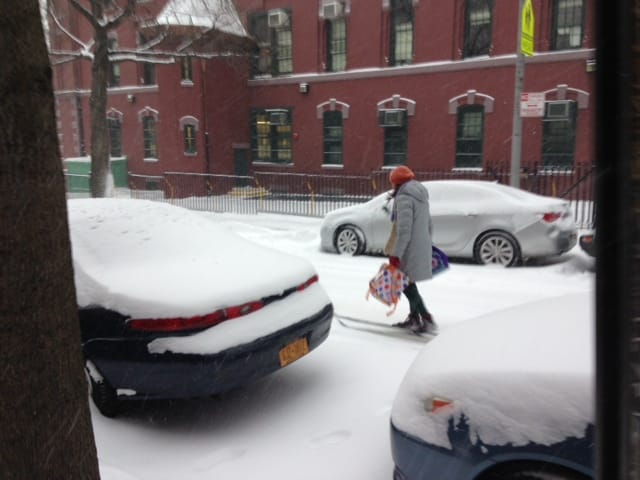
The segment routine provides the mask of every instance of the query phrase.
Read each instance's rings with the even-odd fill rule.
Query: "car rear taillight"
[[[550,213],[544,213],[542,219],[544,222],[551,223],[556,221],[562,217],[562,213],[552,212]]]
[[[425,406],[425,410],[429,412],[434,413],[438,410],[453,404],[453,401],[442,397],[435,396],[426,400],[424,406]]]
[[[296,288],[297,291],[301,291],[307,288],[312,284],[318,281],[319,279],[317,275],[315,275],[309,279],[305,282],[297,287]]]
[[[126,323],[127,327],[131,330],[143,332],[179,332],[201,330],[214,326],[222,322],[247,315],[263,308],[265,305],[265,301],[255,301],[239,305],[220,309],[209,314],[190,317],[163,318],[145,319],[129,319]],[[316,275],[296,287],[280,298],[287,296],[292,291],[301,291],[318,281],[318,276]]]

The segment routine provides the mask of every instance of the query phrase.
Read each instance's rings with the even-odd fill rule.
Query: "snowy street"
[[[104,418],[91,403],[93,424],[103,480],[231,480],[301,478],[308,480],[392,480],[393,465],[389,445],[389,414],[396,391],[407,369],[426,342],[420,339],[391,337],[348,329],[334,321],[329,338],[314,351],[291,365],[255,383],[214,398],[133,404],[115,419]],[[561,259],[533,265],[508,269],[453,262],[450,270],[418,286],[441,331],[477,316],[538,300],[576,292],[591,292],[594,286],[593,260],[576,247]],[[387,307],[365,296],[369,279],[375,274],[384,258],[367,256],[349,257],[319,252],[319,231],[321,219],[267,214],[241,215],[202,213],[223,222],[241,236],[267,246],[306,258],[313,263],[337,313],[390,323],[403,320],[409,309],[405,298],[392,316],[386,317]],[[465,351],[452,351],[451,355],[464,355]]]

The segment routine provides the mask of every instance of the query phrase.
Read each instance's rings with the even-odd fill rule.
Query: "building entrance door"
[[[249,166],[248,149],[244,148],[239,148],[234,150],[234,171],[236,176],[241,178],[236,179],[236,186],[241,187],[247,186],[249,183],[249,178],[242,178],[249,176]]]

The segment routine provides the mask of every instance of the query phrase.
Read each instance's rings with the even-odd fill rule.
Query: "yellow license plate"
[[[303,356],[309,352],[309,348],[308,343],[306,338],[300,338],[290,343],[281,349],[279,352],[280,365],[283,367],[293,362]]]

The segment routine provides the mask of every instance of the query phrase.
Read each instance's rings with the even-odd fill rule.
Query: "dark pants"
[[[410,314],[415,315],[425,316],[429,313],[426,307],[415,283],[413,281],[404,289],[403,293],[407,298],[409,302],[410,308]]]

